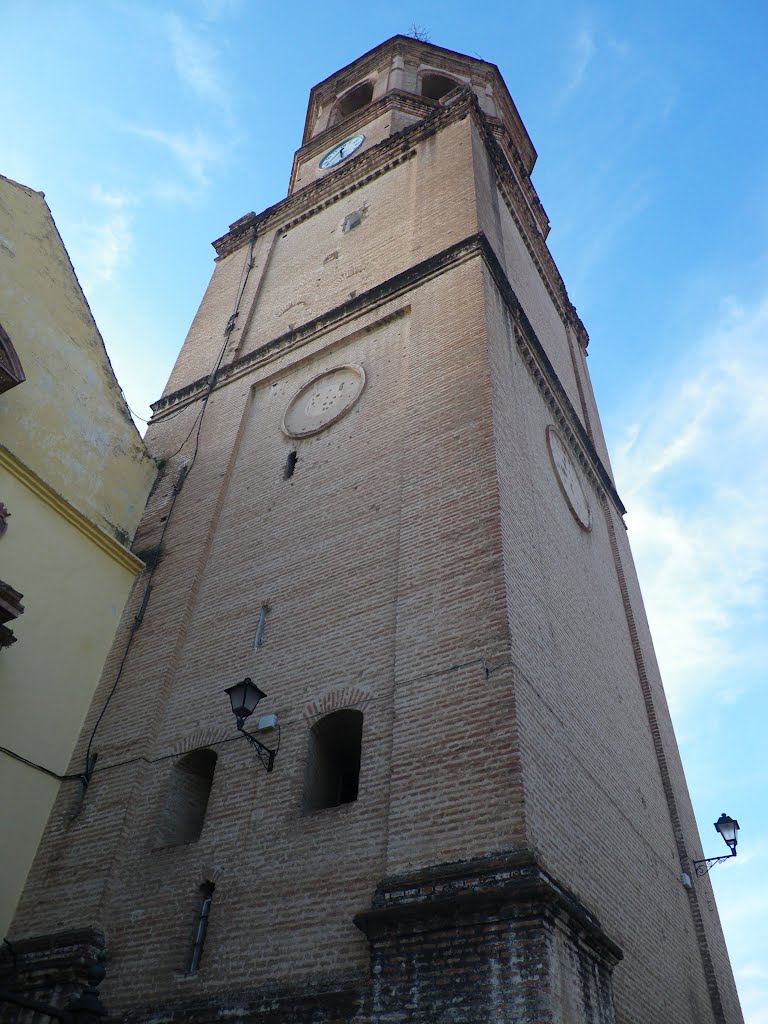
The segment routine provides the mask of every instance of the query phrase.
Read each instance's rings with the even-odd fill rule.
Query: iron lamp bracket
[[[696,860],[692,862],[697,876],[702,876],[707,874],[713,865],[729,860],[736,855],[736,851],[732,851],[731,853],[717,857],[708,858],[701,860]]]
[[[254,747],[258,757],[267,772],[270,773],[273,769],[276,752],[267,747],[252,735],[244,730],[243,725],[243,720],[238,719],[237,728],[241,733]]]

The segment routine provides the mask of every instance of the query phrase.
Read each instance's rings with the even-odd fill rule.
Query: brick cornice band
[[[516,341],[533,377],[561,427],[565,430],[577,459],[595,486],[607,493],[621,515],[626,509],[588,433],[576,412],[487,237],[480,232],[470,236],[309,321],[270,340],[254,351],[221,367],[216,373],[213,388],[218,388],[294,347],[304,344],[320,333],[408,292],[430,278],[471,258],[482,256],[511,315],[516,328]],[[183,388],[164,396],[152,405],[154,424],[167,414],[190,402],[204,398],[209,389],[209,377],[201,377]]]
[[[560,885],[534,860],[527,856],[506,855],[452,864],[431,866],[427,869],[385,879],[377,886],[371,909],[358,913],[354,919],[356,925],[371,940],[394,934],[425,932],[446,927],[449,922],[483,920],[492,912],[495,917],[540,920],[544,914],[559,919],[611,968],[623,959],[622,949],[607,936],[599,922],[576,898]]]

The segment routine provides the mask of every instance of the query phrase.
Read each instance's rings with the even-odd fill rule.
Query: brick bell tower
[[[216,243],[216,269],[148,431],[146,444],[165,466],[146,511],[136,547],[147,563],[97,695],[71,771],[89,776],[64,783],[14,923],[0,985],[63,1001],[101,948],[107,955],[102,997],[116,1020],[173,1022],[246,1021],[255,1024],[519,1024],[735,1024],[742,1019],[708,877],[696,878],[691,861],[703,856],[665,701],[586,365],[587,337],[545,243],[549,224],[530,179],[536,152],[495,65],[397,35],[314,87],[286,200],[241,219]],[[244,728],[277,754],[270,773],[235,725],[223,690],[248,676],[267,694]]]

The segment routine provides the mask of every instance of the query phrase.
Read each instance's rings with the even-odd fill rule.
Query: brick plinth
[[[82,993],[88,982],[89,969],[103,959],[105,947],[104,936],[96,929],[82,928],[41,935],[5,945],[0,953],[0,990],[14,994],[59,1008],[66,1007]],[[0,1023],[8,1024],[42,1018],[7,1002],[0,995]]]
[[[152,1021],[162,1020],[163,1024],[212,1024],[225,1018],[237,1024],[367,1024],[368,1019],[363,1009],[367,1001],[366,985],[362,984],[358,987],[346,987],[308,994],[281,990],[261,992],[234,993],[225,1005],[221,999],[209,998],[193,1003],[170,1006],[163,1005],[134,1010],[120,1017],[121,1024],[147,1024]]]
[[[596,919],[531,859],[512,856],[443,865],[383,880],[376,889],[371,908],[355,915],[355,923],[369,940],[371,957],[370,981],[327,978],[327,988],[312,992],[275,989],[230,992],[205,999],[140,1007],[122,1016],[126,1024],[137,1024],[160,1017],[166,1023],[204,1024],[219,1019],[224,1009],[230,1019],[257,1024],[466,1024],[487,1020],[499,1024],[615,1024],[611,974],[623,952],[606,936]],[[83,984],[88,966],[102,953],[103,943],[96,931],[36,937],[16,950],[16,963],[7,954],[2,965],[2,976],[36,997],[60,1006]],[[9,1007],[1,1021],[21,1021],[23,1012]]]
[[[535,863],[504,858],[437,867],[414,875],[389,878],[378,887],[371,910],[357,915],[355,921],[371,942],[372,986],[369,1016],[370,1024],[382,1024],[492,1021],[497,1024],[543,1024],[562,1020],[580,1024],[614,1024],[611,970],[622,957],[621,950],[605,936],[597,921]]]

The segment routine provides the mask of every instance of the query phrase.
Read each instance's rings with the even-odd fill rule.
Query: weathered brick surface
[[[535,1024],[559,1020],[576,1020],[598,1024],[611,1024],[615,1021],[610,981],[611,969],[621,958],[621,951],[606,939],[598,923],[533,863],[520,856],[464,862],[386,879],[376,889],[372,909],[355,919],[371,940],[372,985],[369,1000],[370,1020],[430,1024],[448,1020],[468,1021],[491,1020],[504,1024]]]
[[[126,1019],[213,1020],[221,1014],[256,1021],[609,1021],[612,983],[620,1024],[684,1024],[741,1019],[708,881],[687,894],[679,874],[700,849],[586,372],[584,334],[546,250],[520,153],[506,169],[476,99],[466,96],[258,216],[240,221],[218,245],[221,257],[146,441],[168,463],[146,511],[136,544],[156,566],[142,623],[133,635],[120,681],[104,712],[142,595],[141,584],[130,603],[72,766],[79,771],[95,724],[98,764],[83,802],[76,782],[62,788],[13,927],[17,938],[90,925],[104,931],[110,958],[103,998]],[[353,920],[374,922],[391,877],[415,878],[415,901],[432,906],[424,874],[498,856],[524,859],[569,895],[560,910],[499,911],[498,899],[467,905],[443,892],[450,927],[419,910],[419,926],[358,929]],[[354,707],[364,714],[358,801],[309,814],[301,809],[309,729],[325,712]],[[346,363],[364,367],[366,386],[351,411],[323,432],[297,440],[281,432],[281,417],[295,393],[323,371]],[[163,848],[161,820],[179,757],[203,746],[219,755],[203,831],[197,843]],[[262,708],[280,717],[279,754],[268,776],[233,726],[223,688],[250,674],[269,695]],[[591,506],[591,531],[582,530],[568,508],[547,452],[546,427],[557,425]],[[188,973],[202,882],[216,883],[201,971]],[[568,921],[594,916],[590,944]],[[262,647],[253,649],[261,606],[269,605]],[[226,327],[243,281],[243,299],[232,331]],[[613,941],[625,951],[611,981]],[[360,225],[344,232],[345,216],[361,209]],[[223,351],[212,391],[205,381]],[[284,474],[290,452],[297,455],[293,476]]]
[[[93,980],[89,976],[94,967],[103,965],[105,944],[103,935],[94,929],[86,928],[54,933],[9,945],[7,941],[0,952],[0,1021],[4,1024],[33,1024],[41,1019],[40,1013],[29,1007],[20,1007],[4,996],[7,992],[54,1009],[62,1010],[78,1003],[86,986]],[[46,1013],[43,1019],[52,1019]]]

